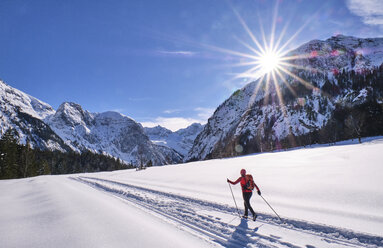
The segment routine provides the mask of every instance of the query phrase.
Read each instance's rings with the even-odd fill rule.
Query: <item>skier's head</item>
[[[245,169],[241,169],[240,174],[242,175],[240,176],[245,176],[246,174],[246,170]]]

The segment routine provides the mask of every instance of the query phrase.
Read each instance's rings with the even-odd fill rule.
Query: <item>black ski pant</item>
[[[250,204],[250,199],[252,195],[252,192],[243,192],[243,196],[244,202],[245,211],[244,215],[247,216],[248,216],[248,210],[250,210],[250,211],[254,217],[255,215],[255,213],[253,209]]]

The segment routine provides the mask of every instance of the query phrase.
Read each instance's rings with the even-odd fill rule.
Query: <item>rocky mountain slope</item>
[[[339,35],[323,41],[317,40],[311,41],[290,52],[287,56],[291,56],[289,63],[295,65],[287,68],[288,73],[284,73],[285,80],[278,76],[271,77],[267,84],[267,76],[249,84],[234,93],[223,103],[219,106],[202,131],[197,137],[188,155],[185,160],[197,160],[233,156],[263,151],[267,151],[317,143],[335,142],[342,139],[383,134],[382,125],[383,105],[383,38],[365,39]]]
[[[149,163],[150,160],[153,165],[159,165],[177,163],[182,161],[183,156],[169,147],[153,144],[144,132],[142,126],[129,117],[120,114],[116,112],[93,113],[83,110],[80,105],[73,103],[63,103],[56,112],[51,106],[12,87],[0,81],[0,117],[1,131],[0,135],[10,128],[15,129],[19,135],[18,139],[20,143],[24,144],[28,143],[34,148],[65,151],[73,150],[79,152],[87,150],[120,158],[126,162],[136,165]]]
[[[10,128],[13,128],[19,135],[18,140],[23,144],[29,143],[34,148],[45,149],[49,148],[50,149],[64,151],[68,151],[70,148],[64,144],[63,140],[43,121],[46,117],[55,113],[55,110],[47,104],[42,102],[35,98],[26,94],[21,91],[11,87],[0,80],[0,135]]]
[[[191,148],[196,137],[203,129],[203,125],[198,123],[194,123],[186,128],[178,130],[174,132],[163,127],[157,126],[152,128],[146,127],[144,128],[145,132],[153,143],[161,145],[167,146],[175,150],[184,156],[186,156]]]
[[[164,146],[153,144],[145,134],[142,126],[132,119],[117,112],[91,113],[82,109],[80,105],[74,103],[64,102],[54,114],[45,119],[48,124],[59,136],[63,138],[72,149],[79,151],[87,149],[92,151],[111,155],[134,164],[145,164],[152,160],[153,165],[169,164],[182,161],[182,156],[173,150]]]

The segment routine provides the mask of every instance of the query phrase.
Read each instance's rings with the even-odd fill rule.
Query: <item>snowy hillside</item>
[[[349,141],[337,146],[321,146],[284,152],[258,154],[228,159],[221,159],[160,167],[153,167],[143,171],[131,170],[61,176],[45,176],[16,180],[5,180],[0,182],[0,191],[8,194],[0,194],[0,237],[3,247],[226,247],[383,247],[383,183],[381,179],[383,171],[382,163],[383,137],[377,137],[356,145]],[[239,220],[226,178],[236,179],[242,167],[253,175],[265,198],[286,222],[282,224],[262,199],[255,193],[250,201],[259,216],[256,222]],[[238,206],[243,211],[240,188],[237,184],[233,189]]]
[[[305,44],[289,53],[294,59],[288,62],[296,66],[288,68],[290,74],[285,75],[285,81],[271,78],[267,83],[267,77],[250,83],[232,94],[232,96],[219,106],[197,138],[186,160],[198,160],[233,156],[280,149],[317,143],[328,143],[359,136],[373,136],[383,134],[382,126],[383,80],[383,38],[363,39],[339,35],[323,41],[314,40]],[[360,131],[355,132],[355,124]]]
[[[143,129],[153,143],[166,146],[171,148],[175,150],[184,156],[186,156],[191,148],[196,137],[203,129],[203,125],[197,123],[193,123],[193,124],[183,129],[178,130],[174,132],[163,127],[157,126],[152,128],[146,127]]]

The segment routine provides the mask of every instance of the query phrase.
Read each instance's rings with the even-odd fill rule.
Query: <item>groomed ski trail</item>
[[[235,208],[229,206],[178,195],[120,182],[99,178],[79,176],[70,178],[114,196],[154,215],[170,223],[203,239],[208,240],[217,246],[230,247],[311,247],[383,247],[383,237],[375,236],[369,234],[359,233],[350,230],[292,219],[288,219],[284,218],[285,223],[281,224],[278,218],[264,213],[259,213],[256,223],[255,221],[239,219]]]

